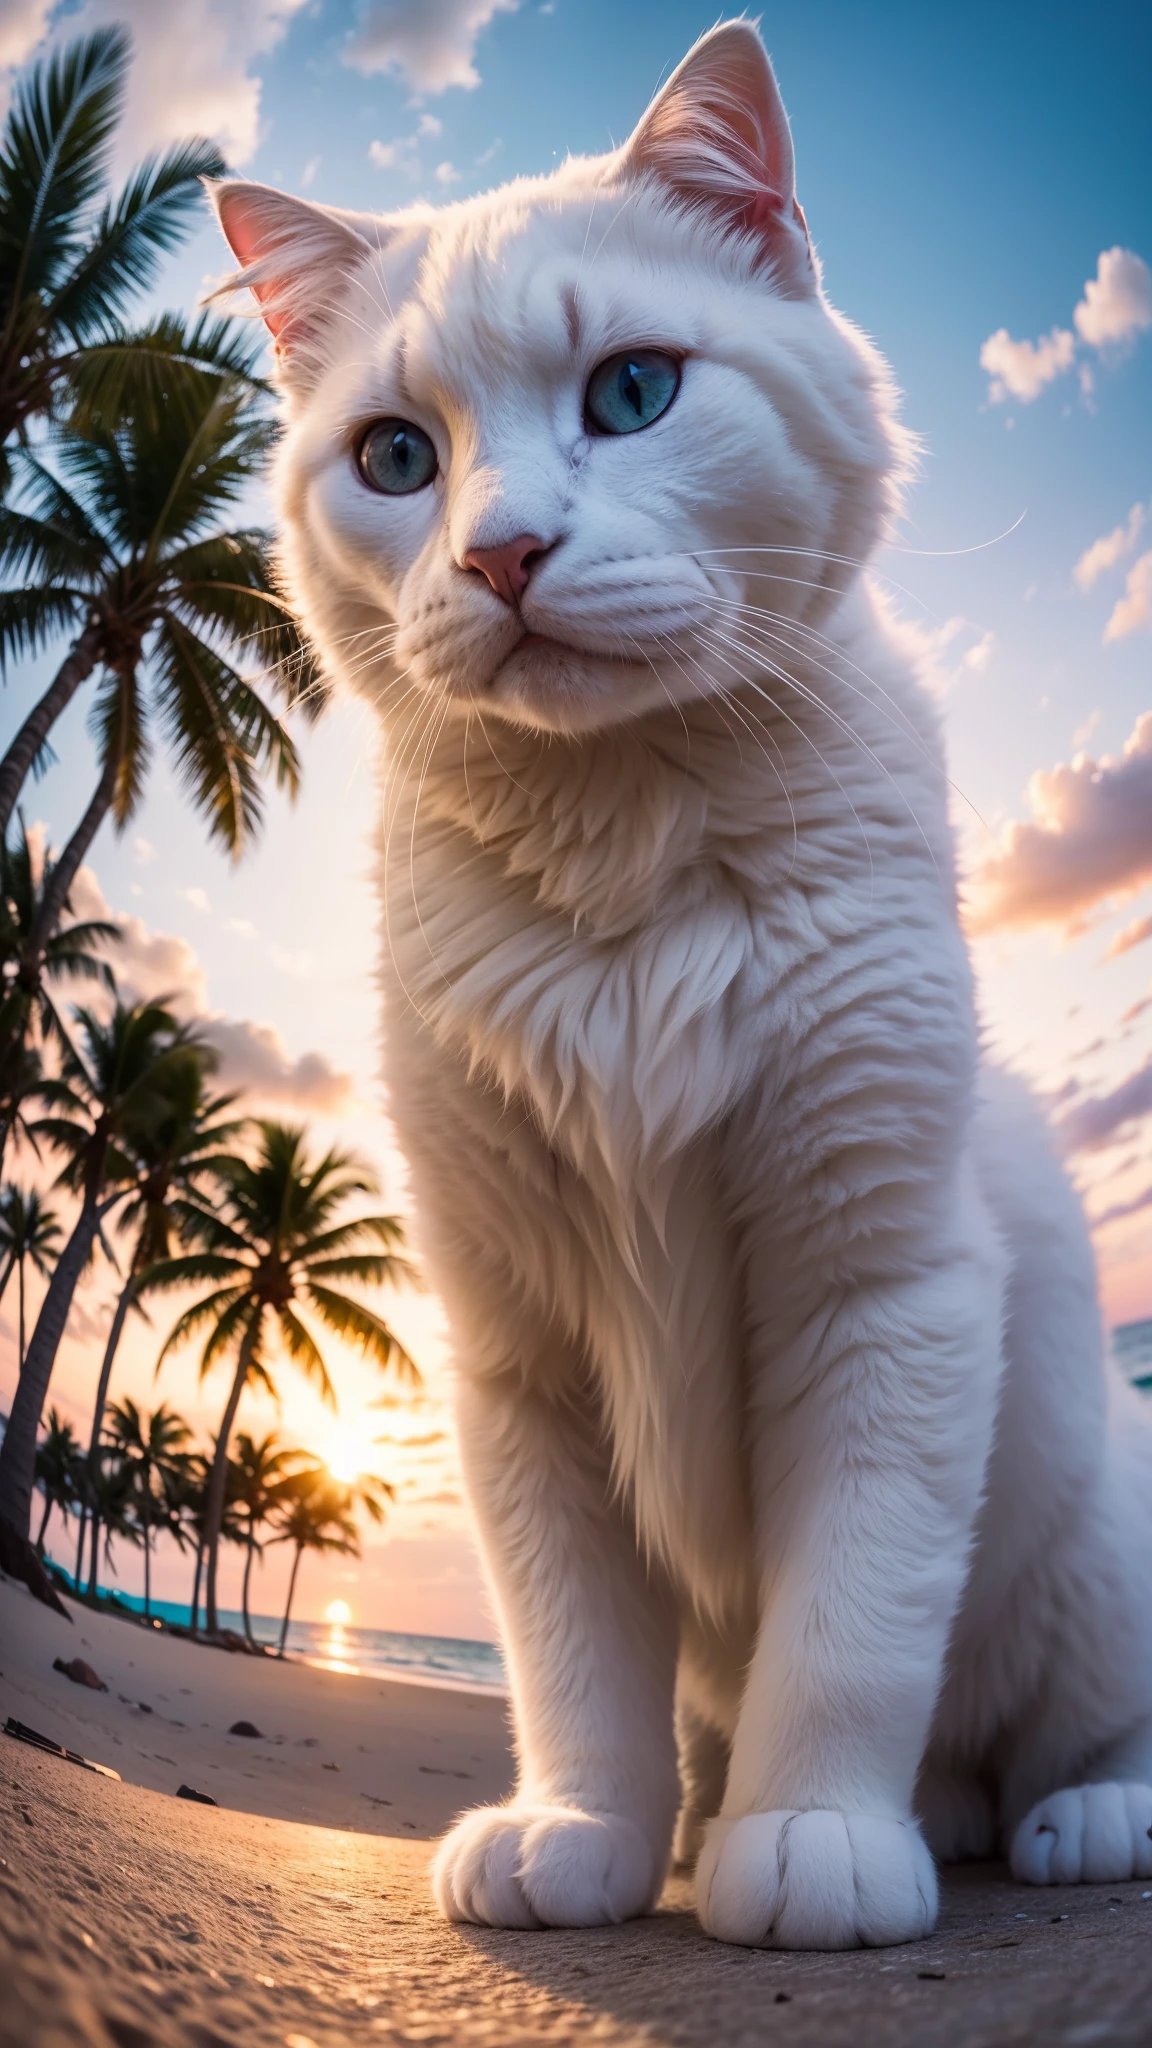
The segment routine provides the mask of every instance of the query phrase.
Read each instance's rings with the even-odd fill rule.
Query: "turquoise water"
[[[288,1655],[331,1669],[355,1674],[433,1683],[460,1689],[504,1693],[508,1686],[499,1648],[490,1642],[432,1636],[294,1620],[290,1623],[286,1648]],[[274,1647],[279,1644],[280,1618],[253,1614],[251,1623],[256,1640]],[[150,1611],[164,1621],[187,1627],[191,1619],[188,1605],[153,1600]],[[241,1632],[243,1624],[239,1612],[220,1611],[221,1626]],[[143,1599],[116,1592],[122,1604],[139,1614],[143,1609]]]

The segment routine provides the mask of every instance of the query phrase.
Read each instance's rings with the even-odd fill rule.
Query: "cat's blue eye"
[[[593,372],[586,392],[585,409],[589,426],[603,434],[619,435],[635,432],[652,424],[668,409],[676,395],[680,380],[680,367],[677,359],[661,351],[650,349],[634,349],[610,357]]]
[[[413,423],[386,417],[371,424],[360,439],[356,463],[364,481],[374,490],[389,495],[405,495],[420,490],[434,478],[438,466],[435,448],[429,436]]]

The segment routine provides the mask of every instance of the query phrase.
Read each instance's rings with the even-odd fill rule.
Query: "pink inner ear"
[[[265,256],[275,254],[276,240],[270,232],[265,210],[257,199],[241,193],[229,194],[226,185],[219,194],[217,202],[221,227],[240,268],[245,269]],[[270,277],[249,286],[260,305],[266,325],[275,340],[280,341],[291,321],[287,308],[268,304],[279,297],[287,278]]]

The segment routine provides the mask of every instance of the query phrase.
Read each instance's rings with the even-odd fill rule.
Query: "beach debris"
[[[73,1752],[13,1717],[8,1717],[4,1729],[6,1735],[120,1783],[120,1774],[112,1768],[89,1759],[78,1753]]]
[[[360,1797],[375,1806],[391,1807],[393,1803],[391,1800],[361,1792]]]
[[[218,1802],[209,1795],[203,1793],[185,1784],[180,1784],[175,1797],[212,1807],[218,1807]]]
[[[85,1660],[78,1656],[67,1662],[59,1657],[54,1659],[53,1668],[73,1682],[93,1690],[108,1691],[108,1686]]]
[[[340,1766],[335,1762],[326,1762],[321,1765],[326,1770],[339,1772]]]
[[[240,1719],[228,1729],[229,1734],[246,1738],[263,1739],[261,1732],[253,1723],[247,1720]]]
[[[462,1780],[472,1779],[474,1774],[464,1770],[421,1764],[417,1767],[421,1773],[429,1775],[443,1775]]]

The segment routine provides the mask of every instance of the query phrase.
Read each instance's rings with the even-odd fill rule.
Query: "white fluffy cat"
[[[913,642],[861,573],[889,521],[908,458],[885,365],[825,298],[794,185],[788,124],[755,29],[733,21],[699,42],[620,150],[470,201],[378,218],[336,212],[238,181],[215,188],[224,230],[275,336],[288,427],[278,467],[288,589],[326,663],[376,705],[385,734],[384,967],[388,1077],[429,1266],[452,1319],[461,1450],[511,1671],[521,1778],[509,1805],[467,1813],[438,1851],[435,1893],[447,1916],[511,1927],[595,1924],[650,1910],[672,1855],[694,1857],[704,1928],[735,1943],[828,1949],[923,1936],[937,1912],[933,1857],[987,1856],[1003,1840],[1017,1875],[1039,1883],[1152,1876],[1152,1437],[1135,1401],[1105,1371],[1091,1255],[1081,1215],[1024,1091],[981,1067],[970,967],[960,931],[940,738]]]

